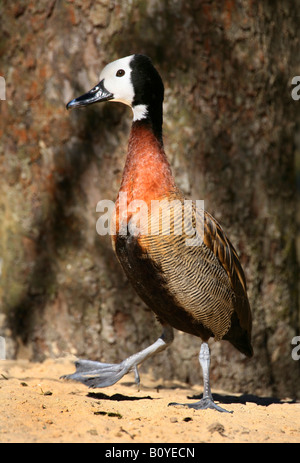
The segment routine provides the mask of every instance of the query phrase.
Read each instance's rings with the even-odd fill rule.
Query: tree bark
[[[0,73],[6,80],[6,101],[0,101],[0,170],[1,174],[0,193],[0,334],[6,338],[8,356],[42,360],[48,356],[60,356],[68,353],[104,361],[119,361],[152,342],[161,331],[152,314],[131,289],[112,251],[109,236],[99,236],[96,231],[96,204],[103,199],[115,200],[123,169],[131,120],[130,110],[120,105],[103,104],[68,113],[64,104],[97,84],[99,72],[108,61],[137,52],[149,55],[162,76],[165,84],[164,126],[165,146],[178,184],[189,199],[205,199],[205,208],[217,218],[239,252],[246,274],[253,317],[254,359],[246,360],[226,342],[212,343],[212,385],[233,391],[294,397],[299,393],[299,362],[292,359],[292,337],[300,334],[298,284],[295,162],[297,123],[300,103],[291,97],[291,80],[299,71],[299,20],[292,2],[242,0],[219,2],[197,0],[186,2],[172,0],[158,1],[44,1],[35,2],[1,2]],[[177,332],[172,348],[144,365],[144,371],[151,369],[156,376],[200,383],[201,377],[198,363],[199,339]]]

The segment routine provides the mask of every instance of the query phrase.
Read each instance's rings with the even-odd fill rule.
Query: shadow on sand
[[[254,403],[257,405],[264,406],[266,407],[273,404],[294,404],[298,402],[291,399],[282,400],[275,397],[262,397],[250,394],[243,394],[239,396],[213,393],[213,397],[215,401],[224,404],[239,404]],[[110,396],[101,392],[90,392],[86,395],[89,397],[97,400],[124,401],[152,400],[155,400],[150,396],[144,396],[140,397],[136,396],[129,396],[117,393]],[[194,400],[199,400],[202,398],[202,394],[199,395],[187,396],[187,399]]]
[[[239,396],[213,393],[214,400],[220,403],[225,404],[239,404],[254,403],[261,406],[268,406],[272,404],[292,404],[297,402],[291,399],[282,400],[275,397],[261,397],[256,395],[248,394],[243,394]],[[186,398],[194,400],[199,400],[202,398],[202,394],[199,395],[189,396]]]

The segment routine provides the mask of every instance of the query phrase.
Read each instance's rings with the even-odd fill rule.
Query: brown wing
[[[191,219],[184,219],[184,206],[182,201],[177,201],[177,205],[172,209],[171,213],[160,216],[160,219],[151,217],[151,232],[140,237],[139,242],[148,258],[152,259],[167,283],[169,292],[183,309],[189,312],[195,323],[199,323],[212,332],[216,340],[226,338],[232,342],[239,350],[244,351],[233,339],[240,336],[240,331],[245,332],[248,339],[251,331],[251,313],[247,297],[245,277],[236,252],[220,226],[209,214],[203,211],[199,211],[193,202]],[[191,237],[195,237],[196,228],[198,232],[199,242],[191,244]],[[173,206],[168,206],[166,201],[165,210]]]
[[[218,259],[225,270],[228,276],[235,295],[234,306],[241,324],[242,328],[251,333],[251,326],[252,320],[250,307],[248,301],[246,279],[236,251],[230,240],[226,236],[223,230],[219,224],[209,213],[205,212],[204,233],[204,242],[213,252]]]

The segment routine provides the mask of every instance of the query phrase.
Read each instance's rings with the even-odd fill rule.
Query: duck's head
[[[107,101],[120,102],[130,106],[133,111],[133,120],[150,119],[155,119],[158,124],[160,118],[162,123],[162,104],[164,96],[164,87],[160,75],[154,67],[151,61],[147,56],[139,54],[135,54],[130,56],[116,60],[107,65],[101,72],[98,84],[85,94],[69,102],[66,107],[70,109],[99,102]]]

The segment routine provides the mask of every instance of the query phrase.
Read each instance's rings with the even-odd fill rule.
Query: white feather
[[[132,107],[133,113],[133,121],[141,120],[142,119],[146,117],[148,112],[148,106],[143,104],[139,104],[141,105],[136,105]]]

